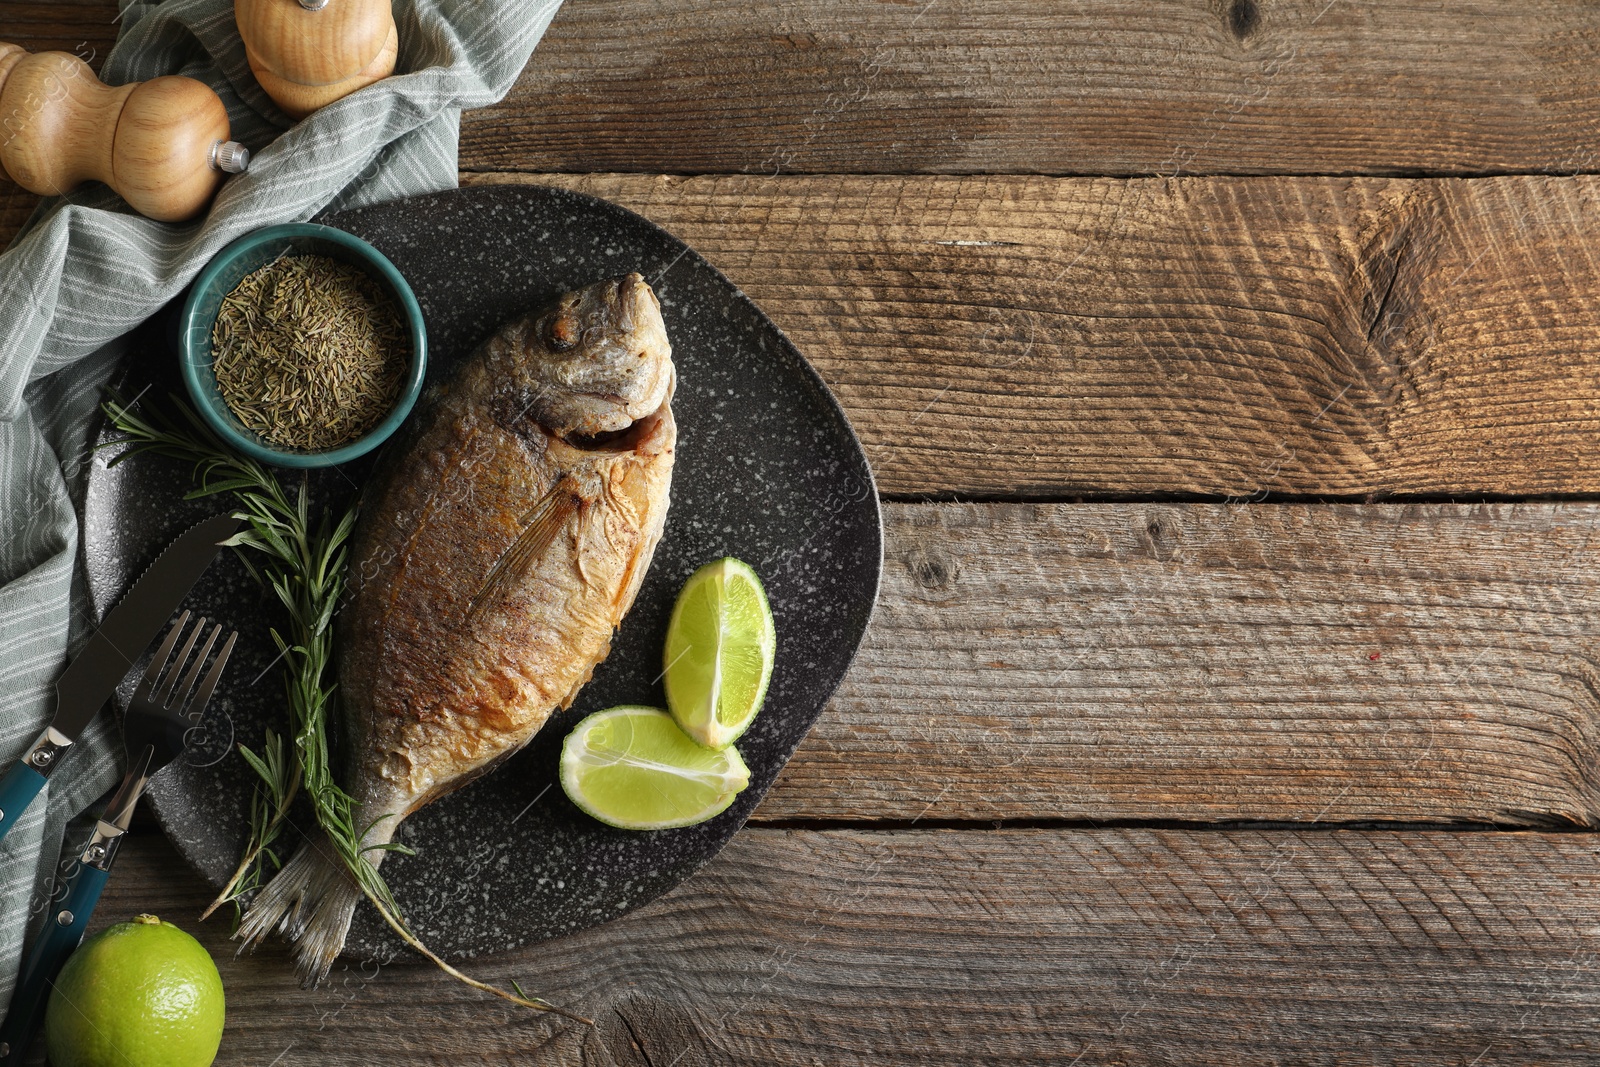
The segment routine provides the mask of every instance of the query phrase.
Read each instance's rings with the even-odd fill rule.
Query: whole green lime
[[[206,949],[188,933],[151,915],[140,915],[130,922],[116,924],[85,941],[69,959],[57,979],[47,1009],[44,1034],[52,1067],[209,1067],[215,1059],[224,1026],[225,1008],[221,976]]]

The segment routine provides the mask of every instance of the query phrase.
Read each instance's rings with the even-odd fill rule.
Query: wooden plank
[[[871,629],[846,682],[756,814],[759,819],[1469,821],[1515,825],[1600,824],[1600,583],[1593,561],[1600,504],[1506,505],[887,505],[884,580]]]
[[[32,3],[4,0],[0,5],[0,41],[16,44],[34,52],[61,50],[80,56],[97,71],[116,39],[119,19],[117,3],[113,0],[52,0],[46,3]]]
[[[162,841],[136,838],[124,852],[95,923],[153,911],[196,931],[221,965],[228,998],[228,1026],[217,1063],[283,1067],[429,1063],[740,1064],[1285,1064],[1581,1064],[1600,1054],[1600,985],[1593,980],[1600,887],[1592,835],[1515,833],[1205,833],[1151,830],[831,832],[748,831],[680,890],[613,924],[469,965],[478,977],[519,983],[598,1020],[594,1032],[488,1000],[415,963],[350,965],[319,991],[298,991],[281,948],[234,959],[225,919],[195,926],[207,895]]]
[[[1600,91],[1597,25],[1587,6],[1562,1],[1364,4],[1324,0],[1188,0],[1183,1],[935,0],[842,4],[828,0],[697,0],[669,5],[640,0],[589,0],[564,6],[518,84],[502,104],[463,116],[462,160],[467,169],[786,173],[1282,174],[1552,172],[1594,171],[1599,122],[1591,103]]]
[[[1457,181],[1330,178],[1111,179],[593,175],[542,179],[618,201],[654,219],[702,251],[771,314],[829,381],[861,433],[883,492],[1035,497],[1093,493],[1300,494],[1600,493],[1600,214],[1594,210],[1600,179],[1517,177]],[[526,180],[501,174],[472,182]]]
[[[1513,6],[1481,0],[1444,7],[1419,0],[1379,5],[1310,1],[1191,0],[1178,4],[1133,0],[1068,5],[1045,0],[943,0],[844,5],[821,0],[754,0],[663,5],[636,0],[588,0],[563,7],[518,85],[500,105],[464,115],[462,158],[466,168],[541,171],[1158,174],[1579,172],[1596,170],[1596,26],[1587,8],[1558,0],[1536,0]],[[27,3],[0,1],[0,37],[33,49],[90,47],[103,54],[114,39],[114,1]]]
[[[40,198],[21,189],[0,173],[0,251],[10,243],[32,212]]]

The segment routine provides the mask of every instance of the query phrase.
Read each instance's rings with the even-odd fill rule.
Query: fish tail
[[[314,839],[307,840],[250,904],[235,935],[251,948],[274,930],[294,945],[297,974],[304,988],[313,987],[323,979],[342,950],[356,906],[363,894],[324,836],[319,832]]]

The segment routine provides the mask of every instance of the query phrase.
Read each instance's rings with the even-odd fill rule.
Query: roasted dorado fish
[[[661,534],[668,507],[676,430],[670,405],[676,376],[658,302],[641,276],[634,274],[564,295],[550,308],[507,325],[488,341],[416,420],[409,440],[393,449],[364,492],[349,574],[353,595],[340,615],[340,687],[347,756],[341,783],[354,800],[367,846],[386,844],[407,815],[460,787],[527,743],[556,708],[566,708],[608,652],[612,634],[632,605]],[[237,935],[252,942],[276,929],[295,942],[300,976],[310,984],[324,976],[343,945],[360,892],[326,841],[304,844],[249,907]]]

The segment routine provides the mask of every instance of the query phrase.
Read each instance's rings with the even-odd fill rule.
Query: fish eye
[[[575,318],[564,309],[548,318],[543,332],[546,344],[553,351],[560,352],[570,350],[578,343],[579,335]]]

